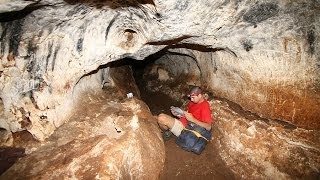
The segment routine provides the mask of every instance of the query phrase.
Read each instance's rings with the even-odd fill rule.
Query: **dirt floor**
[[[222,161],[217,154],[217,149],[213,146],[209,146],[203,151],[201,155],[197,155],[190,152],[184,151],[178,147],[175,143],[174,138],[173,138],[166,142],[165,141],[166,153],[166,157],[164,169],[160,177],[161,180],[182,179],[180,180],[191,179],[197,180],[200,179],[234,179],[232,172],[228,169]]]

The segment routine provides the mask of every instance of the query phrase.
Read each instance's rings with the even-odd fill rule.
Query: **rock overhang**
[[[225,2],[219,1],[209,3],[204,0],[199,2],[189,1],[140,1],[138,6],[133,6],[128,2],[122,5],[118,2],[117,6],[111,6],[109,1],[102,1],[97,4],[89,1],[39,1],[29,5],[16,2],[17,7],[12,9],[22,9],[22,7],[38,7],[24,18],[2,23],[2,89],[1,98],[4,104],[6,114],[11,120],[3,122],[10,130],[15,131],[23,128],[17,126],[16,118],[20,123],[24,119],[38,125],[32,126],[42,129],[40,133],[30,130],[39,139],[43,139],[53,132],[55,128],[61,125],[66,117],[60,116],[55,112],[71,107],[77,97],[74,90],[81,78],[90,74],[103,65],[127,57],[141,60],[150,55],[168,46],[174,45],[188,47],[195,45],[202,45],[209,48],[212,52],[203,52],[195,50],[191,52],[196,59],[205,78],[200,79],[219,96],[225,97],[242,105],[245,109],[256,112],[262,116],[284,120],[305,128],[318,128],[316,109],[319,105],[318,96],[316,82],[319,69],[316,65],[319,54],[314,49],[319,47],[315,28],[309,29],[303,25],[309,22],[315,27],[319,22],[312,18],[317,11],[310,2],[307,9],[297,9],[298,4],[280,3],[273,1],[266,3]],[[298,14],[304,14],[305,20],[292,15],[296,9]],[[40,120],[43,115],[47,117],[46,121]],[[41,135],[45,130],[50,133]],[[208,67],[208,62],[214,65]],[[311,94],[306,97],[302,94]],[[14,5],[8,2],[8,6]]]

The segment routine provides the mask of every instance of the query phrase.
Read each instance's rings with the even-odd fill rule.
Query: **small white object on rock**
[[[133,92],[132,94],[131,92],[127,94],[127,98],[132,98],[133,96]]]

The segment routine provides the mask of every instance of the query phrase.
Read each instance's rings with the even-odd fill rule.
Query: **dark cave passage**
[[[160,55],[157,54],[149,57],[142,61],[135,61],[132,65],[134,76],[135,80],[140,92],[140,96],[143,101],[148,105],[153,115],[157,115],[161,113],[170,113],[169,108],[171,106],[180,106],[182,105],[182,101],[177,101],[173,99],[167,94],[164,92],[159,91],[155,92],[148,90],[147,85],[149,81],[157,81],[158,83],[156,75],[149,74],[145,74],[148,69],[149,68],[153,65],[154,65],[156,58],[162,54],[161,52]]]
[[[175,140],[176,137],[172,136],[168,141],[164,141],[166,153],[164,168],[160,176],[160,180],[183,179],[234,179],[234,176],[231,170],[227,167],[218,154],[218,146],[214,145],[207,146],[207,149],[200,155],[196,155],[190,152],[185,151],[176,145]],[[184,80],[187,76],[182,76],[176,77],[177,79],[170,81],[159,81],[159,74],[150,72],[153,66],[157,67],[160,66],[154,63],[160,58],[166,54],[164,53],[160,53],[151,56],[142,61],[135,61],[132,63],[132,67],[136,83],[140,91],[140,97],[149,107],[153,115],[157,115],[160,113],[172,114],[169,110],[170,106],[175,106],[180,107],[189,100],[184,95],[181,99],[171,97],[170,92],[159,90],[154,91],[150,88],[150,84],[157,89],[157,87],[166,86],[173,88],[172,91],[179,91],[182,86],[187,88],[189,87]],[[178,60],[174,66],[179,67]],[[179,66],[183,68],[183,65]]]

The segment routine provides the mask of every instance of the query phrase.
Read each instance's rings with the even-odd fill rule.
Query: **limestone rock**
[[[219,154],[226,163],[237,176],[242,179],[272,179],[276,177],[278,179],[315,179],[319,178],[320,160],[320,130],[307,130],[295,127],[291,125],[270,120],[260,118],[248,113],[243,113],[239,114],[239,111],[235,111],[225,102],[215,100],[209,102],[215,111],[214,116],[216,120],[214,127],[213,144],[218,144],[219,148]]]
[[[29,7],[35,5],[39,3],[39,1],[35,0],[34,1],[30,0],[26,1],[20,0],[1,0],[0,11],[0,13],[2,13],[14,11],[18,11],[23,9],[29,6]]]
[[[156,121],[145,104],[136,99],[127,99],[120,101],[111,97],[106,93],[100,94],[88,94],[83,96],[84,99],[72,119],[58,129],[48,140],[48,142],[27,156],[21,159],[0,177],[0,179],[54,179],[58,178],[71,179],[158,179],[159,175],[164,163],[164,146]]]
[[[240,106],[225,99],[220,100],[214,99],[210,92],[207,98],[211,106],[212,116],[214,120],[213,127],[213,138],[208,146],[218,147],[209,149],[216,149],[215,152],[208,153],[209,155],[218,153],[221,158],[234,174],[236,179],[272,179],[276,177],[278,179],[315,179],[319,178],[320,162],[320,130],[307,130],[282,121],[262,118],[248,111],[243,110]],[[171,96],[179,97],[179,95],[183,96],[183,92],[188,92],[182,90],[181,86],[172,86],[169,82],[165,83],[158,81],[149,81],[148,89],[162,92]]]
[[[300,0],[296,2],[272,0],[260,2],[248,1],[212,1],[206,0],[194,1],[190,0],[182,1],[167,0],[147,1],[62,1],[44,0],[42,1],[13,1],[17,3],[6,1],[0,7],[5,14],[1,14],[0,83],[0,95],[4,109],[4,116],[0,118],[1,127],[13,132],[27,130],[39,140],[43,140],[51,135],[55,129],[67,121],[78,99],[79,92],[89,89],[87,85],[91,83],[88,76],[95,80],[90,87],[100,88],[109,77],[101,78],[100,68],[111,62],[127,57],[140,60],[164,48],[169,49],[181,48],[191,50],[199,68],[201,81],[219,96],[227,98],[239,104],[246,109],[265,117],[283,120],[305,128],[316,129],[320,127],[318,110],[320,106],[319,89],[319,17],[319,2],[315,1]],[[20,16],[14,16],[17,12]]]

